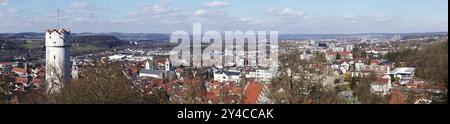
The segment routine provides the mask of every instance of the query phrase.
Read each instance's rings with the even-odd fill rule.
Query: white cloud
[[[204,5],[207,7],[222,7],[230,5],[227,3],[229,2],[215,1],[211,1],[213,2],[209,2]]]
[[[271,8],[266,11],[266,12],[270,14],[280,15],[285,16],[300,17],[306,16],[305,15],[305,13],[301,11],[296,11],[289,8],[279,9],[275,9]]]
[[[101,10],[108,9],[109,7],[109,6],[105,4],[106,5],[100,5],[92,4],[81,1],[75,1],[69,4],[69,11],[86,11]]]
[[[194,14],[196,16],[205,16],[207,14],[207,10],[203,9],[199,9],[195,11]]]
[[[91,19],[84,17],[78,17],[77,16],[76,21],[80,22],[89,21]]]
[[[152,4],[141,2],[143,3],[136,3],[135,6],[135,10],[124,14],[119,15],[112,19],[105,22],[110,23],[130,24],[132,23],[136,24],[157,25],[161,22],[170,21],[174,19],[178,19],[177,17],[187,16],[192,14],[183,12],[183,9],[178,7],[174,6],[171,5],[172,0],[160,0],[158,3]]]
[[[195,16],[224,16],[225,14],[225,12],[223,11],[219,11],[204,9],[200,9],[196,10],[193,14]]]
[[[349,14],[343,18],[342,22],[347,23],[356,24],[360,24],[377,23],[383,23],[391,21],[391,19],[387,17],[383,14],[373,15],[361,15]],[[339,19],[335,19],[333,20],[337,20]]]
[[[350,14],[346,17],[351,18],[355,18],[357,16],[353,14]]]
[[[244,17],[237,20],[248,24],[261,24],[261,21],[252,19],[253,18],[248,18]]]
[[[86,9],[88,6],[88,4],[84,2],[78,1],[76,1],[72,3],[69,5],[69,8],[74,9]]]
[[[97,23],[108,22],[109,20],[102,19],[103,13],[104,12],[105,12],[112,9],[106,4],[97,4],[90,2],[78,0],[75,0],[69,4],[67,9],[60,11],[63,16],[65,15],[68,16],[67,19],[69,21],[60,20],[63,22],[70,23],[74,22],[74,24],[81,23]],[[57,15],[52,15],[53,18]],[[56,14],[56,10],[55,12],[51,12]]]
[[[138,12],[132,12],[127,15],[130,17],[134,17],[138,16]]]
[[[247,22],[247,21],[251,21],[251,18],[241,18],[240,21]]]
[[[146,4],[142,4],[140,5],[142,12],[146,13],[159,14],[171,11],[171,8],[163,5],[161,4],[150,5]]]
[[[187,15],[182,13],[180,8],[174,7],[170,5],[170,2],[173,0],[160,0],[160,2],[156,4],[139,3],[137,12],[132,12],[128,15],[139,16],[145,16],[149,15],[156,16],[165,16],[167,15],[172,16],[176,16]]]
[[[12,16],[19,13],[19,10],[15,8],[9,8],[1,9],[0,7],[0,16]]]
[[[7,13],[11,14],[15,14],[19,12],[18,11],[16,8],[9,8],[7,11]]]
[[[0,0],[0,5],[3,5],[1,6],[8,4],[9,0]]]

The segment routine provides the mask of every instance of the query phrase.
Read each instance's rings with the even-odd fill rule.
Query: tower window
[[[54,56],[54,59],[56,59],[56,56]]]

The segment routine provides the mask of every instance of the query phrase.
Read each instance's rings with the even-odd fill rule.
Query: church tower
[[[171,67],[169,59],[166,59],[165,66],[165,71],[170,71],[170,65]]]
[[[154,66],[153,68],[153,62],[151,60],[147,60],[145,65],[145,69],[148,70],[153,70]]]
[[[78,77],[79,73],[78,75],[79,72],[78,67],[77,61],[78,63],[77,58],[74,58],[72,65],[72,79],[73,79],[77,80],[79,76]]]

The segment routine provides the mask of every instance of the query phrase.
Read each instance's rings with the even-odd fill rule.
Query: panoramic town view
[[[46,0],[0,0],[0,104],[448,104],[448,0],[280,0],[274,1],[246,0]]]

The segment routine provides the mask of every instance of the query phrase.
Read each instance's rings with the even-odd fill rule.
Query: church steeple
[[[166,59],[165,66],[165,71],[170,71],[170,63],[169,59]]]
[[[149,64],[152,63],[151,60],[148,59],[146,62],[145,67],[146,71],[147,70],[153,69],[153,64]]]
[[[75,58],[73,59],[72,68],[72,78],[74,79],[78,79],[78,68],[77,61],[78,63],[77,58]]]

